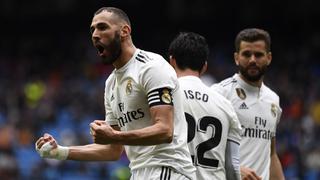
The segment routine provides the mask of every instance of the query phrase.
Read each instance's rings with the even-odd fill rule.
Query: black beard
[[[114,39],[107,45],[106,45],[103,47],[111,53],[111,55],[107,57],[102,57],[102,62],[109,65],[114,63],[119,57],[122,51],[121,46],[121,41],[119,32],[116,32],[115,35]]]
[[[248,70],[250,66],[244,67],[240,65],[239,66],[239,70],[242,76],[246,79],[251,82],[256,82],[260,80],[264,75],[267,69],[267,65],[262,66],[264,67],[258,68],[258,73],[254,75],[249,74],[248,71],[250,70]]]

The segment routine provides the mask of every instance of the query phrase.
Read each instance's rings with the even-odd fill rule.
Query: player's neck
[[[127,64],[130,59],[131,59],[134,54],[136,50],[136,47],[131,43],[127,45],[123,45],[123,46],[121,50],[121,54],[117,60],[113,63],[113,65],[116,69],[120,69],[122,67],[126,64]]]
[[[200,77],[200,75],[198,71],[196,71],[189,69],[184,70],[176,69],[177,75],[178,77],[189,76],[193,76]]]
[[[258,81],[250,81],[244,77],[240,72],[239,74],[240,78],[246,82],[248,84],[252,86],[260,88],[262,86],[263,78],[262,76]]]

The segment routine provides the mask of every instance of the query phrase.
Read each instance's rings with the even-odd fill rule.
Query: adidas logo
[[[239,109],[249,109],[245,103],[244,101],[239,107]]]

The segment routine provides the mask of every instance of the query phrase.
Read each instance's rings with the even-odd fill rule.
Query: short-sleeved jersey
[[[240,140],[241,126],[233,107],[227,99],[218,93],[212,90],[201,81],[198,77],[192,76],[183,76],[178,79],[184,96],[184,109],[188,126],[188,145],[194,164],[196,167],[197,180],[206,180],[210,179],[221,180],[226,180],[225,156],[227,140],[233,141],[240,144]]]
[[[240,146],[240,165],[254,169],[258,175],[265,179],[269,179],[270,160],[271,148],[271,140],[276,134],[276,128],[281,116],[282,111],[279,105],[279,96],[263,84],[260,88],[256,87],[250,85],[240,78],[239,74],[235,74],[235,75],[222,81],[218,84],[214,84],[211,88],[217,91],[231,101],[236,112],[242,127],[242,132]]]
[[[106,120],[110,125],[118,125],[122,131],[127,131],[141,129],[153,125],[150,112],[150,107],[162,104],[166,104],[173,105],[174,109],[174,128],[173,139],[171,143],[167,143],[149,146],[135,146],[124,145],[127,156],[130,161],[130,165],[131,170],[155,166],[168,166],[176,169],[176,171],[189,177],[194,173],[195,169],[192,163],[187,145],[187,124],[184,117],[182,104],[181,100],[182,96],[175,71],[163,57],[157,54],[137,49],[132,58],[122,67],[113,71],[106,81],[105,92],[105,98]]]

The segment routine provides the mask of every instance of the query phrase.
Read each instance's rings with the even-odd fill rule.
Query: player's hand
[[[50,152],[52,150],[56,148],[57,148],[57,143],[55,139],[49,134],[45,133],[44,135],[37,140],[35,144],[35,148],[40,156],[43,157],[47,156]]]
[[[49,134],[45,133],[43,137],[41,137],[37,140],[35,144],[35,148],[39,155],[44,158],[51,158],[55,159],[64,160],[67,158],[69,151],[69,150],[67,147],[59,146],[56,140]]]
[[[101,144],[110,144],[115,142],[114,136],[115,134],[115,130],[108,124],[103,120],[95,120],[94,122],[90,123],[90,134],[92,135],[94,142],[94,143]]]
[[[262,180],[262,178],[257,175],[254,170],[246,167],[241,166],[240,169],[241,175],[241,179],[244,180]]]

